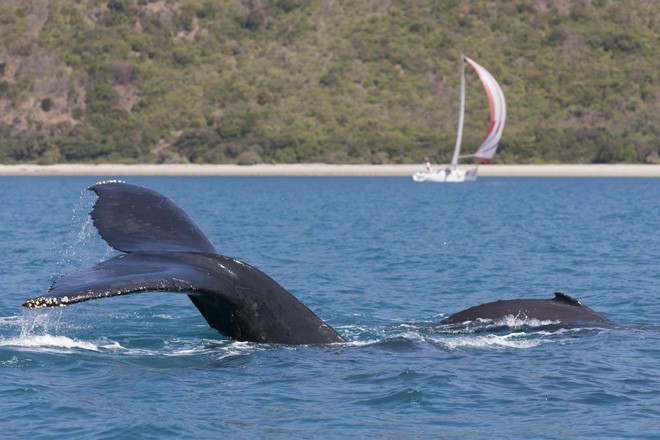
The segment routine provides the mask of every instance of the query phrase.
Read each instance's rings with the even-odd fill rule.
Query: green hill
[[[508,123],[494,163],[627,162],[659,162],[660,68],[660,13],[656,0],[513,0],[509,1],[409,0],[224,0],[109,0],[4,0],[0,7],[0,160],[5,163],[26,161],[49,163],[73,161],[249,163],[262,162],[411,163],[428,154],[438,161],[449,161],[456,135],[459,56],[462,51],[491,71],[503,87],[508,104]],[[484,137],[489,115],[486,98],[474,72],[468,71],[468,96],[464,142],[465,151],[474,150]]]

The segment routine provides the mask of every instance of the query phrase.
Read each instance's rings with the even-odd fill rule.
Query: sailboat
[[[455,148],[450,165],[440,166],[434,170],[426,165],[424,169],[414,174],[412,179],[417,182],[454,182],[475,181],[477,177],[477,167],[467,170],[457,168],[459,159],[468,158],[475,158],[483,163],[489,163],[496,151],[503,132],[506,116],[506,103],[503,91],[495,79],[484,67],[462,54],[461,59],[460,92],[458,130]],[[466,62],[476,71],[485,89],[490,104],[490,124],[487,136],[474,154],[460,156],[465,106],[465,68]]]

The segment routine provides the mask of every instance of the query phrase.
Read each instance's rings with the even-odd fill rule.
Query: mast
[[[457,136],[455,148],[452,158],[451,162],[451,166],[455,168],[458,163],[458,160],[461,146],[462,138],[464,115],[465,99],[465,58],[464,54],[461,54],[460,63],[460,87],[459,110],[459,114]]]

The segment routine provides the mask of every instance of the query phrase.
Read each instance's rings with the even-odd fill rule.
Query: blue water
[[[88,302],[57,310],[22,310],[22,301],[42,293],[59,274],[101,261],[114,254],[97,235],[87,216],[95,197],[83,188],[99,179],[66,177],[0,178],[0,430],[3,438],[244,438],[543,438],[660,438],[660,179],[481,179],[473,185],[415,184],[408,178],[128,178],[131,183],[144,184],[172,197],[197,221],[221,253],[244,260],[268,273],[349,340],[331,347],[293,347],[233,342],[210,329],[185,294],[151,293]],[[508,298],[551,298],[555,290],[567,292],[618,324],[614,326],[596,325],[565,327],[516,319],[475,330],[447,330],[430,325],[450,314],[479,303]]]

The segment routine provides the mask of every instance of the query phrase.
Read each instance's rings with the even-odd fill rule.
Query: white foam
[[[0,317],[0,326],[18,326],[23,318],[21,316],[15,315],[17,316],[12,316]]]
[[[151,317],[159,319],[168,320],[176,320],[180,319],[180,316],[168,314],[158,313],[157,314],[151,315]]]
[[[529,318],[523,315],[509,315],[495,320],[491,319],[479,319],[458,324],[451,324],[440,328],[443,332],[456,333],[471,333],[477,330],[482,330],[492,328],[504,327],[512,329],[531,328],[542,327],[560,323],[559,321],[543,320]]]
[[[211,340],[205,339],[202,343],[190,348],[185,348],[174,351],[170,353],[165,353],[166,356],[184,356],[207,355],[214,355],[219,359],[238,356],[245,356],[260,351],[268,349],[261,344],[257,344],[249,342],[234,341],[226,340]]]
[[[112,341],[112,342],[100,345],[99,344],[99,348],[101,348],[105,350],[124,350],[125,348],[115,341]]]
[[[18,357],[14,356],[12,356],[12,358],[5,361],[0,361],[0,366],[5,367],[14,367],[20,364],[20,361]]]
[[[80,349],[94,351],[98,351],[98,346],[93,343],[70,338],[65,336],[55,336],[47,334],[42,335],[34,335],[22,336],[14,338],[4,339],[0,339],[0,346],[5,346],[31,348],[58,349],[65,349],[69,350],[74,349]]]
[[[493,321],[492,323],[497,326],[505,326],[510,328],[533,327],[539,327],[551,325],[560,323],[560,321],[544,320],[534,319],[519,315],[517,316],[509,315],[501,319]]]
[[[421,334],[417,331],[410,329],[411,330],[402,331],[392,335],[392,337],[399,338],[415,342],[425,342],[426,338]]]
[[[371,339],[373,340],[355,341],[349,341],[341,343],[338,343],[338,345],[343,345],[351,347],[360,347],[374,345],[379,343],[383,341],[381,340]]]
[[[529,334],[523,333],[514,333],[506,335],[489,335],[449,338],[437,339],[434,341],[452,350],[463,348],[509,348],[526,349],[536,347],[542,343],[542,339],[538,338],[530,339]]]

